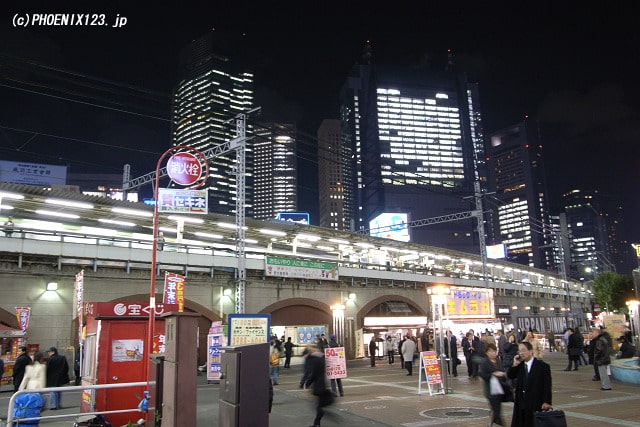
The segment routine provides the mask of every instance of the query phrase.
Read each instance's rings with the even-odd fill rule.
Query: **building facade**
[[[250,110],[253,106],[253,74],[240,64],[234,62],[229,56],[219,53],[214,38],[214,33],[210,33],[186,46],[181,55],[181,78],[173,93],[172,118],[173,146],[189,146],[202,151],[233,139],[236,135],[235,122],[228,122],[238,114]],[[236,181],[235,163],[236,157],[233,151],[209,160],[210,176],[208,183],[209,201],[209,210],[216,213],[231,214],[235,212]],[[251,144],[246,146],[245,187],[247,215],[252,216],[253,156]]]
[[[320,226],[342,231],[348,231],[354,229],[355,225],[351,203],[353,203],[353,187],[352,178],[350,173],[351,169],[352,153],[351,147],[343,143],[343,137],[340,120],[334,119],[324,119],[318,130],[319,211],[320,215]]]
[[[570,245],[570,277],[582,280],[593,280],[598,273],[609,271],[615,271],[615,267],[610,260],[609,245],[605,216],[599,202],[597,192],[581,190],[573,190],[563,195],[563,202]]]
[[[262,220],[274,219],[279,212],[291,212],[297,210],[297,186],[296,125],[291,123],[262,123],[256,125],[254,131],[255,137],[253,141],[254,167],[254,218]]]
[[[367,45],[360,61],[354,66],[341,91],[341,121],[344,143],[353,153],[351,167],[353,202],[351,207],[356,230],[367,230],[370,221],[382,213],[390,212],[407,213],[410,221],[468,211],[474,207],[466,197],[472,195],[474,180],[485,177],[480,162],[485,156],[477,88],[469,84],[461,73],[456,72],[452,62],[446,70],[378,65],[372,59],[371,46]],[[474,252],[478,250],[473,219],[437,224],[410,230],[412,241],[432,244]]]
[[[495,196],[488,198],[494,219],[494,233],[498,242],[507,245],[507,258],[511,261],[538,268],[546,269],[553,268],[553,251],[550,245],[552,230],[548,210],[542,146],[537,136],[525,121],[494,133],[489,138],[488,154],[489,187],[491,191],[495,192]]]

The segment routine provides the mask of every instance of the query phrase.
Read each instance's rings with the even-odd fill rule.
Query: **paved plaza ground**
[[[453,393],[430,396],[425,383],[419,395],[417,367],[413,376],[407,376],[396,357],[395,365],[389,365],[386,360],[378,360],[375,368],[369,367],[369,360],[355,360],[348,363],[348,378],[343,380],[345,396],[337,398],[335,404],[329,407],[321,426],[395,426],[408,427],[445,426],[484,427],[488,425],[489,415],[488,404],[482,393],[482,379],[474,381],[467,378],[464,360],[457,378],[453,379]],[[568,358],[563,353],[552,353],[545,356],[545,361],[551,364],[553,381],[553,407],[565,411],[569,427],[596,425],[600,427],[627,426],[640,427],[640,387],[612,381],[612,391],[601,391],[599,382],[592,381],[593,366],[581,366],[578,371],[564,372]],[[274,401],[269,420],[265,420],[264,426],[297,427],[311,426],[315,412],[314,405],[315,400],[310,391],[299,388],[302,365],[292,365],[292,369],[281,369],[279,384],[274,387]],[[207,384],[202,373],[198,378],[197,427],[218,427],[218,384]],[[69,407],[61,411],[45,411],[43,415],[59,415],[76,412],[79,408],[71,406],[80,399],[78,393],[63,397],[63,402],[68,402]],[[0,418],[5,420],[10,393],[0,393]],[[71,426],[73,422],[68,419],[64,421],[43,420],[39,425],[51,427]],[[513,404],[503,404],[503,417],[509,426]]]

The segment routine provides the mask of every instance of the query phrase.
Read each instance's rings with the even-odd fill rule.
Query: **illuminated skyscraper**
[[[351,163],[353,203],[349,205],[356,229],[367,229],[370,221],[383,212],[408,213],[411,221],[470,211],[475,208],[466,196],[472,196],[474,179],[478,179],[483,188],[486,184],[484,145],[476,85],[468,83],[462,74],[455,71],[452,56],[446,70],[436,70],[423,67],[398,67],[375,64],[368,44],[362,59],[354,66],[343,87],[341,95],[341,119],[344,144],[354,153]],[[468,219],[411,229],[411,241],[476,252],[475,220]]]
[[[508,260],[526,265],[546,269],[553,266],[553,251],[549,245],[551,228],[547,203],[542,146],[534,132],[524,122],[491,134],[488,150],[489,189],[496,192],[493,201],[495,234],[498,242],[506,244]]]
[[[181,79],[174,91],[173,100],[173,144],[193,147],[202,151],[235,138],[235,123],[225,123],[239,113],[249,111],[253,106],[253,74],[223,54],[214,47],[214,33],[210,33],[186,46],[181,56]],[[236,179],[235,174],[235,151],[210,160],[210,178],[208,182],[209,196],[209,210],[216,213],[231,214],[235,212]],[[253,166],[251,145],[248,143],[246,153],[246,201],[247,215],[252,216],[252,186]]]
[[[274,219],[279,212],[289,212],[297,210],[297,169],[296,146],[296,124],[270,123],[263,123],[255,126],[254,131],[255,137],[253,142],[254,156],[254,218],[262,220]]]
[[[609,271],[615,271],[615,267],[610,260],[609,245],[605,216],[601,209],[599,198],[596,191],[573,190],[563,195],[563,202],[569,238],[570,254],[570,276],[576,279],[593,280],[598,273]]]
[[[352,229],[353,211],[349,204],[353,202],[352,192],[353,188],[351,173],[352,152],[349,146],[343,143],[340,121],[336,119],[324,119],[318,131],[319,204],[320,226],[322,227],[345,231]]]

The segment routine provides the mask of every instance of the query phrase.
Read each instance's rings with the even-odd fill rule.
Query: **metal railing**
[[[87,385],[74,386],[54,387],[41,388],[37,389],[21,390],[13,394],[9,401],[6,426],[12,426],[14,422],[21,423],[26,421],[45,420],[45,419],[52,420],[66,418],[76,418],[80,416],[103,415],[118,413],[126,413],[130,412],[141,413],[137,408],[95,412],[81,412],[68,414],[50,415],[39,417],[14,419],[13,415],[16,398],[21,394],[40,393],[74,391],[123,388],[134,387],[150,387],[155,385],[155,382],[148,382],[136,382],[113,384]],[[155,408],[149,407],[150,411]]]

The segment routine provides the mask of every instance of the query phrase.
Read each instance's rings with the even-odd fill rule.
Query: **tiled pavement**
[[[336,403],[328,408],[321,426],[398,426],[402,427],[457,426],[472,427],[487,426],[489,418],[488,404],[482,393],[482,380],[472,381],[467,378],[465,369],[460,369],[461,375],[453,379],[453,394],[430,396],[425,384],[419,395],[417,367],[412,377],[406,376],[406,371],[400,368],[398,361],[392,366],[384,360],[378,360],[376,368],[370,368],[368,359],[348,362],[348,378],[343,380],[345,396],[337,398]],[[578,371],[565,372],[567,356],[558,352],[545,355],[545,360],[551,365],[553,381],[553,407],[565,411],[569,426],[588,426],[592,424],[602,427],[625,426],[640,427],[640,387],[612,381],[612,391],[600,391],[600,383],[592,381],[593,366],[581,366]],[[310,391],[299,388],[301,365],[293,365],[291,369],[281,369],[279,384],[274,387],[274,402],[272,412],[263,426],[294,427],[311,425],[314,414],[314,399]],[[203,376],[199,376],[197,411],[197,427],[218,427],[218,384],[207,384]],[[0,418],[5,419],[10,393],[1,393],[0,398]],[[40,425],[50,427],[71,426],[72,422],[68,419],[64,421],[42,420]],[[503,418],[509,426],[514,404],[503,404]],[[56,412],[56,416],[73,412],[78,409],[72,407]],[[75,401],[73,394],[65,397],[67,402]]]

